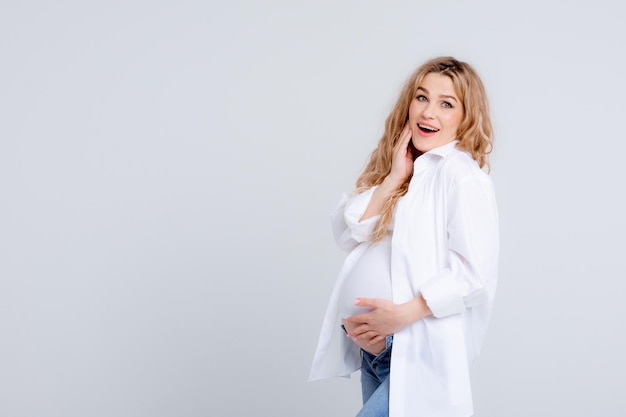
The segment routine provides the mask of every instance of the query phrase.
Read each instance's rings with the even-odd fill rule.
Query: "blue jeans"
[[[363,403],[363,407],[356,417],[388,417],[389,413],[389,380],[391,353],[393,336],[387,336],[386,341],[386,347],[379,355],[374,355],[362,350],[362,358],[361,379]]]

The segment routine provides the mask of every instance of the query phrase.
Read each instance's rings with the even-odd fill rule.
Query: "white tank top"
[[[340,317],[344,318],[369,311],[369,308],[355,306],[354,301],[357,297],[392,299],[391,280],[391,233],[388,233],[386,237],[381,241],[375,244],[369,246],[356,262],[349,273],[345,278],[339,293],[339,305]]]

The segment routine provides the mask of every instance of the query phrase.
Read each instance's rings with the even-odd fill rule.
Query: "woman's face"
[[[464,116],[463,105],[456,93],[452,80],[447,76],[437,73],[429,73],[424,78],[417,90],[416,95],[409,107],[409,122],[412,132],[412,141],[415,148],[424,153],[455,140],[458,127]]]

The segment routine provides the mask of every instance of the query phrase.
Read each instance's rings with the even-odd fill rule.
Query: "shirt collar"
[[[433,149],[425,153],[425,155],[436,155],[441,157],[444,158],[455,151],[456,150],[456,146],[460,141],[457,139],[451,142],[441,146]]]

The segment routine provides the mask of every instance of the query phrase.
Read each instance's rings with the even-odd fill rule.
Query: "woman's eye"
[[[422,102],[426,102],[427,100],[427,98],[423,95],[419,95],[415,98],[419,101]]]
[[[442,103],[442,107],[447,108],[453,108],[452,104],[446,101],[443,101]]]

